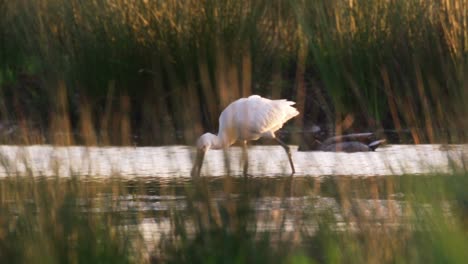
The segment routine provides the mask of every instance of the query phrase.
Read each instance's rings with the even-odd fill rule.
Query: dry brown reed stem
[[[131,114],[131,105],[129,96],[123,94],[120,98],[120,134],[121,136],[120,143],[125,146],[133,145],[131,123],[130,118],[131,120],[130,112]]]
[[[427,138],[428,136],[429,143],[433,143],[435,142],[435,138],[433,126],[433,122],[431,117],[434,113],[434,110],[430,108],[427,96],[425,91],[425,87],[423,83],[421,70],[418,64],[415,64],[415,71],[417,91],[418,91],[419,97],[421,101],[424,118],[425,122],[421,124],[425,127]]]
[[[51,136],[53,144],[69,146],[74,143],[73,136],[73,132],[71,126],[69,114],[68,100],[67,95],[67,90],[64,81],[60,81],[57,86],[56,93],[56,100],[54,100],[56,103],[50,117],[51,121],[50,130],[52,134]]]
[[[399,137],[401,137],[401,131],[402,127],[400,119],[398,113],[398,108],[396,99],[390,83],[388,72],[388,71],[385,67],[381,67],[381,76],[383,80],[383,83],[387,99],[388,104],[392,119],[394,125]]]
[[[305,81],[306,67],[307,57],[308,55],[307,42],[305,37],[302,37],[303,41],[300,42],[298,51],[297,52],[297,64],[295,78],[296,100],[296,107],[301,115],[295,118],[295,122],[297,127],[301,127],[304,123],[304,117],[306,94],[306,85]],[[293,134],[297,137],[299,135]]]
[[[340,211],[342,212],[344,220],[347,224],[356,222],[356,217],[354,213],[353,213],[351,200],[350,193],[350,181],[351,180],[346,177],[340,177],[335,179],[336,185],[337,185],[338,197],[340,207]]]
[[[396,202],[394,195],[395,195],[394,185],[394,181],[391,177],[387,177],[385,180],[386,194],[386,199],[388,203],[387,209],[388,213],[386,217],[387,218],[389,223],[391,224],[393,223],[397,223],[397,215],[398,217]]]
[[[113,109],[112,104],[114,96],[115,85],[115,81],[111,81],[108,83],[108,87],[105,105],[104,112],[102,116],[100,121],[99,134],[99,138],[100,142],[104,145],[108,145],[112,142],[111,141],[109,133],[110,126],[111,116]]]
[[[202,119],[201,121],[202,114],[200,111],[201,107],[199,104],[201,101],[198,95],[197,91],[194,86],[193,88],[194,78],[191,70],[189,74],[186,79],[193,80],[188,83],[188,87],[186,95],[180,99],[181,103],[179,104],[185,106],[183,111],[184,135],[184,141],[190,144],[195,144],[197,137],[203,133],[202,125]]]
[[[200,104],[205,104],[208,111],[205,115],[211,125],[216,124],[218,116],[218,107],[217,105],[218,101],[218,97],[216,93],[217,91],[215,87],[217,82],[212,83],[212,79],[209,70],[208,64],[206,60],[206,54],[202,53],[199,55],[200,59],[198,61],[198,66],[201,84],[201,95],[197,97]],[[200,125],[197,131],[201,135],[203,129]]]
[[[248,47],[244,47],[243,50],[241,69],[240,69],[242,81],[242,88],[241,95],[242,97],[246,97],[252,94],[252,59],[251,55],[250,50]],[[248,46],[247,44],[244,46]]]
[[[234,97],[233,93],[239,87],[237,86],[235,87],[228,84],[228,77],[227,75],[229,67],[232,67],[229,62],[225,55],[225,51],[222,47],[221,41],[217,41],[216,44],[215,60],[216,62],[215,76],[215,81],[219,94],[220,105],[216,108],[218,113],[227,106],[231,101],[232,103]]]
[[[80,130],[82,141],[83,144],[87,146],[94,146],[98,144],[97,136],[96,136],[94,124],[93,120],[91,107],[87,101],[81,103],[80,110]]]

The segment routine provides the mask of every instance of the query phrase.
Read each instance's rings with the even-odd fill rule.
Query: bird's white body
[[[300,114],[292,105],[296,103],[284,99],[280,100],[271,100],[257,95],[253,95],[247,98],[242,98],[235,101],[228,105],[221,114],[219,120],[219,130],[217,135],[209,133],[204,134],[197,140],[197,148],[204,153],[209,149],[219,149],[228,147],[240,139],[245,142],[251,140],[256,140],[262,137],[267,138],[276,138],[274,133],[278,130],[290,119]],[[285,144],[278,139],[276,139],[282,146],[286,148]],[[290,159],[292,168],[292,161]]]
[[[295,103],[291,101],[284,100],[272,100],[261,97],[257,95],[253,95],[247,98],[242,98],[233,102],[224,109],[219,118],[219,128],[218,135],[214,135],[210,133],[206,133],[200,137],[197,143],[197,147],[201,148],[206,147],[214,149],[218,149],[227,147],[239,140],[256,140],[262,137],[269,138],[275,138],[274,133],[278,130],[290,119],[299,114],[296,108],[292,107]]]

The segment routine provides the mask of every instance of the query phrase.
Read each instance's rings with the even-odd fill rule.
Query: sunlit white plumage
[[[262,137],[275,139],[286,151],[294,174],[294,167],[290,152],[289,147],[275,136],[275,132],[281,128],[288,120],[299,114],[296,108],[292,107],[295,103],[284,99],[280,100],[272,100],[261,97],[257,95],[253,95],[247,98],[242,98],[235,101],[228,105],[221,114],[219,120],[219,128],[218,135],[207,133],[203,134],[197,141],[197,146],[198,150],[196,162],[192,171],[192,175],[199,175],[205,152],[210,149],[219,149],[228,147],[238,140],[242,140],[246,149],[246,142],[250,140],[256,140]],[[245,159],[244,174],[247,169],[247,159]]]

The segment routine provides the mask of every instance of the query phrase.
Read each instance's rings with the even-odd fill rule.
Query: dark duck
[[[303,144],[299,145],[298,151],[315,151],[338,152],[345,152],[349,153],[360,152],[367,152],[374,151],[387,140],[383,139],[377,139],[374,133],[369,132],[367,133],[357,133],[335,136],[328,138],[322,142],[314,136],[311,140],[304,140]]]

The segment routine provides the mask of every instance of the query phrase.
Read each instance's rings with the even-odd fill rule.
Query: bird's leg
[[[191,176],[194,177],[199,177],[200,175],[203,162],[206,150],[198,150],[196,156],[193,168],[192,167]]]
[[[243,143],[243,151],[242,156],[244,164],[243,168],[243,172],[244,176],[247,176],[248,166],[248,161],[247,144],[247,140],[244,140]]]
[[[288,156],[289,161],[291,166],[292,172],[293,175],[295,172],[294,163],[293,165],[292,157],[290,149],[290,147],[278,138],[276,136],[275,139],[285,150]]]

